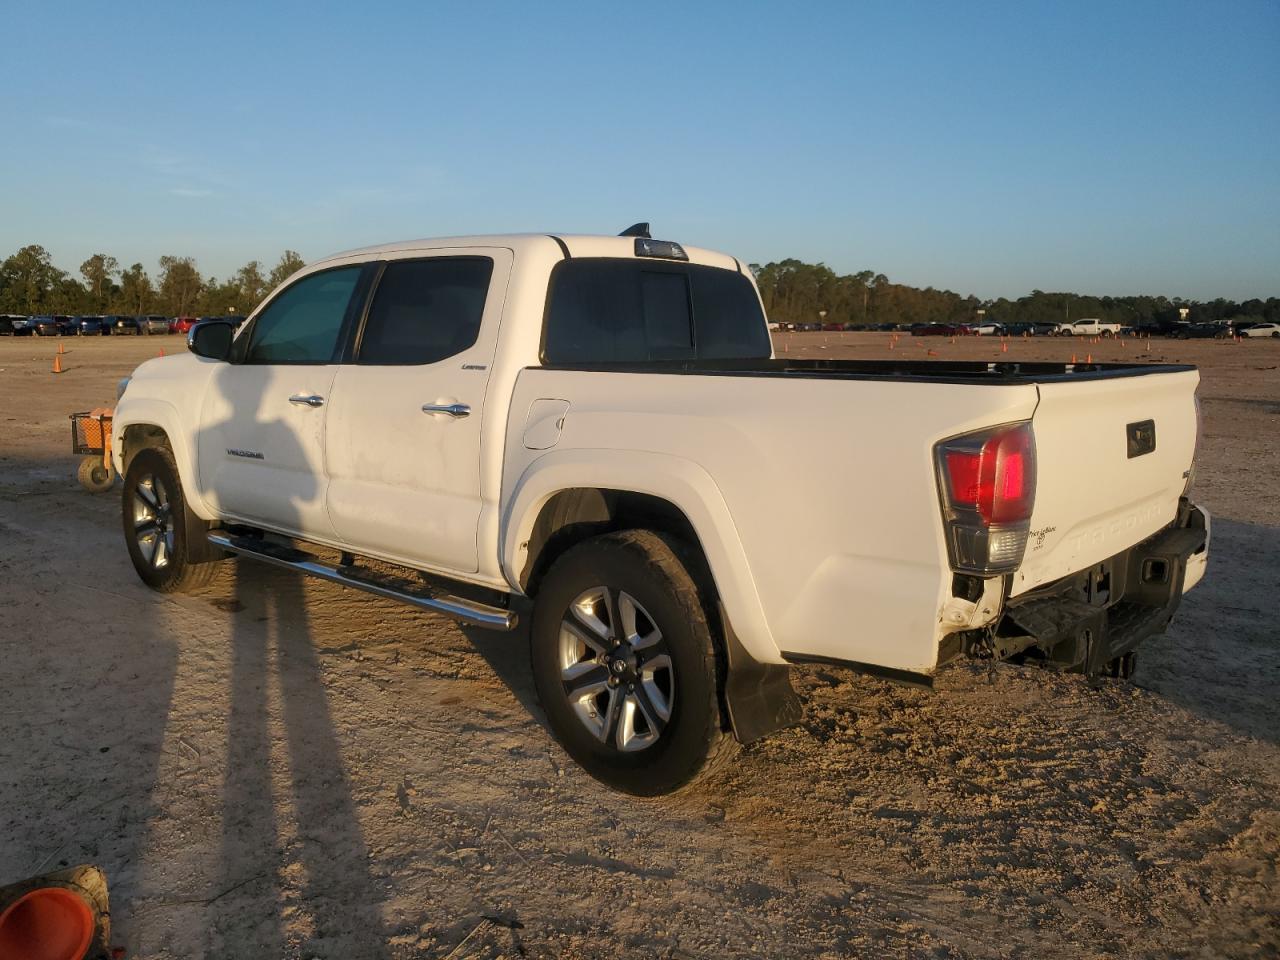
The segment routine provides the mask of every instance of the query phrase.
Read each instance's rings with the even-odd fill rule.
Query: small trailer
[[[104,407],[70,415],[73,453],[82,456],[77,475],[79,481],[89,492],[100,493],[111,489],[116,476],[111,457],[111,436],[114,408]]]

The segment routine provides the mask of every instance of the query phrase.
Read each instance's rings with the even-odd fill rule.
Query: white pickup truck
[[[1097,319],[1082,319],[1074,321],[1066,322],[1057,325],[1056,336],[1073,336],[1110,337],[1118,335],[1122,328],[1121,324]]]
[[[113,430],[115,466],[123,476],[123,534],[139,576],[158,591],[202,584],[218,560],[237,553],[501,631],[527,617],[534,681],[553,733],[591,774],[621,790],[652,795],[685,786],[744,743],[800,719],[788,665],[819,661],[927,687],[939,666],[959,656],[1038,661],[1091,674],[1129,675],[1139,641],[1162,631],[1207,564],[1208,516],[1188,501],[1198,430],[1197,371],[1189,366],[775,359],[754,278],[734,257],[656,239],[641,224],[619,237],[522,235],[425,240],[357,250],[313,263],[283,283],[238,330],[217,320],[193,328],[187,354],[146,361],[122,384]]]

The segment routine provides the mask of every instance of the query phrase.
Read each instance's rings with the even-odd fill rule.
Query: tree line
[[[1280,298],[1251,299],[1240,302],[1220,298],[1205,302],[1160,296],[1095,296],[1037,290],[1014,300],[1004,298],[981,300],[973,295],[963,296],[952,291],[894,283],[883,274],[867,270],[841,276],[823,264],[808,264],[794,259],[752,266],[769,319],[793,323],[820,322],[861,325],[885,323],[956,323],[977,321],[981,309],[984,319],[1002,322],[1056,322],[1095,317],[1129,326],[1166,326],[1182,318],[1181,309],[1187,309],[1187,319],[1193,322],[1235,321],[1280,322]]]
[[[286,250],[273,268],[267,270],[259,260],[250,261],[225,280],[202,276],[193,257],[161,255],[154,278],[140,262],[123,269],[115,257],[97,252],[80,264],[78,278],[54,265],[48,251],[40,245],[25,246],[0,263],[0,314],[132,315],[161,314],[169,316],[248,314],[281,282],[305,264],[294,250]]]
[[[985,319],[1006,322],[1052,322],[1093,317],[1132,326],[1162,326],[1180,319],[1184,308],[1190,321],[1280,321],[1280,297],[1235,302],[1221,298],[1204,302],[1157,296],[1102,297],[1036,290],[1015,300],[1003,298],[985,300],[931,287],[920,288],[892,282],[885,275],[868,270],[840,276],[824,264],[788,259],[762,265],[752,264],[767,313],[772,320],[796,323],[817,321],[859,325],[886,323],[974,322],[983,310]],[[287,249],[269,272],[260,261],[251,260],[225,280],[202,276],[193,257],[167,255],[160,257],[154,279],[140,262],[123,269],[115,257],[97,252],[80,265],[78,278],[55,266],[47,249],[30,244],[0,262],[0,314],[163,314],[169,316],[247,314],[277,285],[305,264],[297,252]]]

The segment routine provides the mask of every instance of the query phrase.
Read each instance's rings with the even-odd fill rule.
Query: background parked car
[[[1195,339],[1218,338],[1222,333],[1223,327],[1215,323],[1195,323],[1182,326],[1171,335],[1178,339]]]
[[[138,335],[139,330],[135,317],[120,315],[107,315],[104,319],[105,328],[103,332],[112,335]]]
[[[27,317],[19,315],[0,315],[0,335],[6,336],[13,335],[18,335],[18,329],[26,324]]]
[[[104,328],[104,318],[101,316],[82,316],[73,319],[73,332],[77,335],[83,336],[90,335],[102,335]]]
[[[1266,322],[1262,323],[1257,323],[1241,330],[1239,335],[1252,338],[1261,337],[1270,337],[1280,339],[1280,324],[1272,322]]]
[[[1014,322],[1005,324],[1005,331],[1007,336],[1032,336],[1041,335],[1042,331],[1038,329],[1036,324],[1028,322]]]
[[[30,326],[34,334],[38,336],[56,336],[62,333],[63,323],[72,319],[68,317],[58,317],[46,315],[31,317]]]
[[[192,326],[197,323],[199,318],[188,316],[174,318],[170,323],[170,332],[184,335],[189,332]]]
[[[1006,334],[1006,329],[1004,325],[997,322],[990,321],[978,324],[972,328],[975,335],[984,336],[1002,336]]]
[[[170,319],[161,315],[143,315],[134,318],[139,333],[144,335],[159,334],[168,334],[170,330]]]
[[[973,329],[964,324],[953,324],[932,323],[928,324],[915,324],[910,329],[912,336],[964,336],[973,334]]]
[[[203,316],[198,318],[198,322],[203,322],[211,320],[217,320],[231,323],[235,329],[239,328],[246,318],[238,315],[223,315],[219,316]]]

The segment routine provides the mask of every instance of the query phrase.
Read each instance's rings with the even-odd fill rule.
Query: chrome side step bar
[[[348,587],[407,604],[426,611],[445,615],[466,623],[489,629],[508,631],[515,629],[518,618],[513,611],[454,596],[437,596],[417,589],[417,584],[396,577],[385,577],[372,571],[355,571],[350,567],[340,568],[322,562],[312,554],[258,538],[234,536],[221,532],[208,534],[208,541],[214,547],[280,567],[297,571]]]

